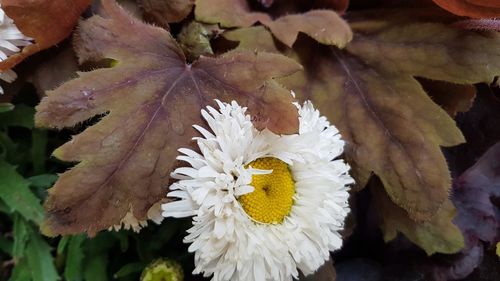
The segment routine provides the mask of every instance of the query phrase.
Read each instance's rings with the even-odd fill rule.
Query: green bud
[[[141,276],[141,281],[182,281],[184,276],[183,277],[183,272],[182,268],[180,264],[173,260],[168,259],[158,259],[146,267],[143,272]]]

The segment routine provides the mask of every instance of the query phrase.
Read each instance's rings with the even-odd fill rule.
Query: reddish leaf
[[[91,0],[2,0],[1,3],[2,8],[9,17],[13,19],[16,25],[23,34],[34,39],[35,43],[24,48],[21,53],[11,56],[7,60],[0,62],[0,70],[10,69],[27,57],[35,53],[48,48],[60,42],[64,39],[71,33],[81,14],[90,4]]]
[[[279,40],[288,46],[292,47],[300,31],[310,36],[319,42],[328,45],[334,45],[342,49],[352,38],[352,33],[347,23],[338,16],[335,12],[326,10],[315,10],[304,13],[304,14],[284,16],[272,21],[263,22]]]
[[[169,33],[162,29],[145,24],[129,16],[111,0],[104,0],[104,7],[109,18],[95,16],[81,24],[76,40],[76,50],[80,60],[111,58],[118,61],[115,67],[81,74],[79,78],[69,82],[54,91],[50,91],[37,108],[36,121],[39,126],[60,128],[73,126],[94,116],[109,113],[95,125],[90,127],[54,152],[55,156],[65,161],[79,162],[74,168],[64,173],[49,192],[49,197],[45,205],[48,217],[46,231],[52,234],[65,234],[85,231],[92,235],[98,231],[119,223],[127,212],[132,211],[137,220],[144,220],[149,208],[165,196],[170,173],[179,147],[187,146],[194,133],[191,124],[202,124],[199,111],[216,98],[226,101],[235,100],[248,107],[258,128],[267,127],[277,133],[294,133],[298,128],[297,110],[293,107],[291,94],[270,79],[293,73],[301,68],[298,64],[281,55],[249,52],[231,52],[217,58],[203,57],[191,64],[187,64],[181,50]]]
[[[43,97],[46,91],[54,89],[61,85],[63,83],[71,79],[76,77],[79,69],[77,59],[71,46],[69,44],[61,48],[54,48],[52,53],[51,51],[48,56],[44,56],[45,60],[38,65],[35,66],[31,65],[32,68],[30,80],[37,90],[38,96]]]
[[[275,44],[272,34],[265,29],[264,27],[260,26],[256,26],[254,27],[237,29],[224,33],[222,36],[228,40],[238,42],[238,49],[248,50],[255,51],[264,51],[269,52],[278,53],[279,51]]]
[[[173,23],[181,21],[189,15],[194,5],[194,0],[171,0],[167,1],[163,0],[139,0],[140,5],[144,8],[146,18],[150,18],[152,21],[157,23],[163,26],[168,26],[168,23]]]
[[[475,18],[491,18],[500,16],[500,0],[433,0],[436,4],[454,14],[461,16],[465,16]]]
[[[269,15],[259,12],[252,12],[246,0],[196,0],[195,16],[198,21],[213,23],[218,23],[225,27],[248,27],[258,22],[267,26],[277,38],[285,44],[291,47],[298,36],[299,32],[305,33],[321,43],[331,45],[337,46],[341,48],[352,39],[352,32],[347,23],[333,11],[327,10],[313,10],[302,14],[288,15],[272,20]]]
[[[265,13],[259,12],[252,12],[247,0],[196,0],[195,9],[195,16],[198,21],[210,23],[218,23],[223,27],[247,27],[252,25],[257,22],[266,22],[271,20],[270,16]]]

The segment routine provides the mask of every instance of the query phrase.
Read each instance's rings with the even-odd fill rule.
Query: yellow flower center
[[[257,222],[266,223],[281,223],[285,217],[289,214],[293,203],[293,197],[295,193],[295,187],[291,171],[286,163],[276,158],[267,157],[255,160],[248,165],[256,169],[272,170],[273,172],[269,174],[253,175],[251,185],[256,189],[252,192],[241,196],[238,199],[246,213]]]

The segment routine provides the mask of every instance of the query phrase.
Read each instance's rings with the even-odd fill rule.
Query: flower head
[[[310,101],[301,106],[297,105],[300,118],[299,133],[294,135],[278,135],[268,130],[259,131],[254,127],[246,110],[234,101],[230,104],[217,101],[219,109],[209,107],[201,112],[210,130],[194,125],[202,136],[195,139],[201,153],[185,148],[179,150],[182,154],[178,159],[187,162],[190,167],[177,168],[172,175],[178,181],[171,185],[168,196],[181,199],[161,205],[165,217],[180,217],[193,216],[193,227],[189,229],[185,242],[190,243],[189,251],[195,252],[195,273],[203,272],[205,276],[213,275],[213,280],[290,280],[298,277],[299,270],[305,275],[315,272],[329,257],[329,252],[341,248],[342,241],[339,231],[343,229],[344,220],[349,212],[348,201],[348,185],[354,182],[348,174],[349,166],[342,160],[336,159],[343,151],[344,143],[341,139],[337,129],[316,111]]]
[[[0,62],[5,60],[12,55],[20,52],[23,47],[32,44],[32,39],[24,35],[17,27],[12,19],[7,16],[0,6]],[[10,82],[14,81],[17,77],[14,71],[10,70],[5,70],[7,71],[0,72],[0,79],[10,83]],[[0,86],[0,94],[3,94],[3,90]]]
[[[160,259],[153,262],[146,268],[144,270],[141,276],[141,281],[183,281],[183,272],[182,268],[179,263],[172,260]]]

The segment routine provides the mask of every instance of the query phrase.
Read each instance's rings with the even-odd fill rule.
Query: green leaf
[[[0,197],[0,212],[6,213],[7,214],[11,214],[12,212],[12,211],[5,203]]]
[[[54,174],[42,174],[40,175],[34,176],[27,179],[33,187],[45,189],[51,187],[58,178],[58,176]]]
[[[25,253],[26,245],[29,239],[27,222],[18,214],[13,214],[13,233],[14,241],[13,245],[12,254],[13,258],[17,261],[24,257]]]
[[[107,254],[98,254],[100,255],[92,256],[92,257],[87,263],[84,268],[84,279],[86,280],[99,281],[107,281],[108,279],[107,272],[107,268],[108,258]]]
[[[123,252],[126,252],[129,247],[129,237],[128,232],[122,231],[118,231],[120,232],[112,232],[113,236],[117,238],[119,242],[120,246],[120,250]]]
[[[34,108],[22,104],[16,106],[13,110],[5,112],[0,112],[0,126],[17,126],[26,128],[31,129],[34,127],[34,115],[35,111]]]
[[[27,262],[31,272],[31,276],[33,281],[55,281],[60,279],[57,273],[56,269],[54,265],[50,247],[37,231],[36,232],[32,229],[29,229],[30,238],[26,247],[26,254]]]
[[[116,240],[112,233],[104,232],[99,234],[94,238],[86,240],[84,245],[85,253],[84,266],[83,264],[84,272],[84,280],[103,281],[108,280],[107,267],[108,261],[108,249],[114,246]]]
[[[10,111],[14,109],[14,105],[10,103],[0,103],[0,113],[6,112]]]
[[[38,224],[42,222],[44,218],[44,211],[38,199],[29,188],[29,182],[16,172],[16,168],[0,159],[0,198],[12,209],[18,212],[27,219],[37,223]]]
[[[64,275],[66,281],[78,281],[82,280],[83,276],[83,268],[82,268],[84,256],[82,245],[86,238],[84,234],[71,237],[69,242],[66,257],[66,262],[65,266]]]
[[[47,144],[48,140],[47,135],[47,130],[33,129],[32,132],[32,137],[31,154],[33,165],[35,175],[36,174],[40,174],[45,172],[45,164],[47,156]]]
[[[135,263],[131,263],[127,264],[122,267],[114,274],[114,278],[119,278],[124,277],[131,274],[140,272],[149,264],[145,262],[137,262]]]
[[[1,131],[0,132],[0,159],[10,159],[16,151],[18,145],[11,140],[9,136],[5,133]]]
[[[11,277],[7,280],[10,281],[32,281],[31,277],[30,270],[26,261],[26,259],[22,259],[21,261],[17,262],[14,268]]]
[[[2,251],[10,256],[12,256],[13,246],[13,241],[10,240],[3,236],[0,236],[0,251]]]
[[[57,250],[57,254],[59,255],[63,254],[66,249],[68,244],[71,239],[72,236],[63,236],[60,240],[58,244]]]

